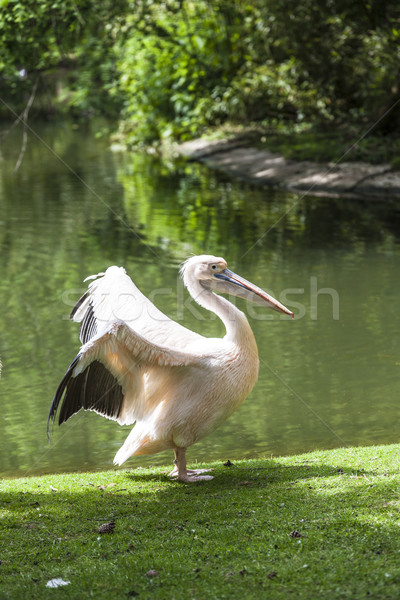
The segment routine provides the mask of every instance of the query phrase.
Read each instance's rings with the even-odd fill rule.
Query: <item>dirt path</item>
[[[200,161],[211,167],[254,184],[277,187],[302,194],[349,197],[388,198],[400,198],[400,171],[392,170],[389,164],[375,165],[360,162],[318,163],[307,161],[295,161],[287,160],[280,155],[248,146],[248,141],[239,139],[211,141],[200,139],[184,143],[179,146],[179,152],[190,160]]]

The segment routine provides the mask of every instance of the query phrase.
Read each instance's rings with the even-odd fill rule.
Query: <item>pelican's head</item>
[[[276,311],[289,315],[293,317],[293,313],[277,300],[258,287],[233,272],[227,268],[227,263],[223,258],[210,255],[201,255],[191,257],[182,264],[181,273],[185,286],[190,290],[196,282],[200,282],[203,288],[221,293],[228,294],[243,298],[255,303],[271,308]]]

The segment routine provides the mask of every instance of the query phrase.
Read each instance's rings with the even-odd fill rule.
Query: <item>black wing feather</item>
[[[87,309],[83,318],[81,327],[80,332],[80,339],[83,345],[92,338],[97,332],[97,323],[94,311],[92,302],[90,301]]]
[[[98,329],[92,301],[90,300],[86,311],[82,320],[80,332],[80,339],[83,345],[84,344],[97,334]],[[87,299],[89,296],[89,291],[87,291],[81,297],[76,304],[72,310],[70,314],[70,319],[73,320],[75,315],[77,311]]]
[[[76,312],[87,298],[89,295],[89,291],[86,291],[81,297],[75,305],[70,314],[70,319],[73,320],[73,318]]]
[[[121,387],[117,380],[100,361],[95,360],[87,366],[84,371],[74,376],[73,371],[80,358],[79,354],[70,365],[56,392],[49,411],[47,426],[47,432],[49,428],[49,422],[55,418],[60,401],[62,402],[58,421],[60,425],[81,409],[88,410],[93,410],[109,418],[118,419],[120,414],[124,397]]]
[[[49,424],[51,419],[54,421],[57,410],[61,399],[63,395],[64,391],[72,377],[72,372],[78,361],[80,357],[79,354],[73,361],[68,368],[56,391],[49,411],[47,423],[47,435],[49,438]]]

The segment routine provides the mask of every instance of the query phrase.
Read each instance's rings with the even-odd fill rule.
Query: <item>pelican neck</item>
[[[248,349],[252,346],[257,354],[257,348],[253,332],[248,322],[246,315],[233,304],[225,298],[213,292],[205,285],[200,280],[187,286],[190,294],[199,305],[217,315],[224,324],[226,331],[225,339],[233,342],[241,346],[246,345]]]

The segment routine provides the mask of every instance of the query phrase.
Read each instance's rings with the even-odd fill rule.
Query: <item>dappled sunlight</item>
[[[224,589],[247,592],[251,589],[267,592],[274,578],[274,589],[294,592],[306,583],[322,594],[334,586],[338,592],[357,595],[367,588],[378,593],[384,582],[386,594],[397,581],[397,564],[400,540],[394,533],[399,528],[397,445],[321,452],[292,457],[210,463],[215,479],[197,484],[181,484],[166,477],[167,468],[141,469],[47,476],[2,482],[0,486],[0,525],[5,543],[2,555],[2,573],[5,584],[13,576],[13,590],[24,590],[27,575],[36,594],[50,577],[62,577],[71,582],[70,593],[93,591],[102,598],[102,577],[113,572],[113,589],[127,592],[132,589],[145,595],[155,589],[146,574],[156,572],[157,589],[164,595],[174,593],[178,575],[180,587],[193,579],[198,594],[206,598],[222,576],[227,578]],[[19,566],[21,543],[25,547],[23,568]],[[383,583],[379,577],[383,563],[386,575]],[[352,568],[341,568],[352,559]],[[360,576],[353,578],[355,568]]]

